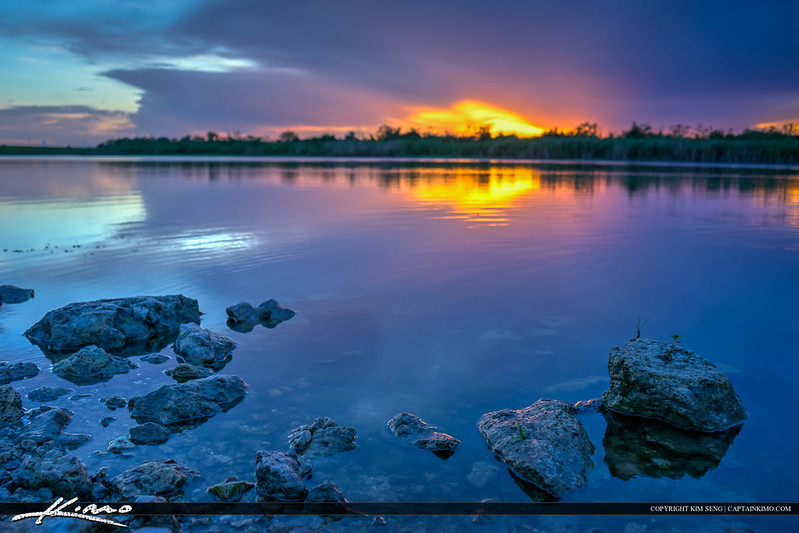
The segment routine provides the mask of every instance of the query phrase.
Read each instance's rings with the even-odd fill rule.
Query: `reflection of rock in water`
[[[717,467],[740,430],[741,426],[718,432],[710,433],[682,430],[659,421],[607,412],[605,416],[608,425],[602,442],[605,449],[605,462],[609,468],[611,475],[626,481],[637,475],[657,478],[664,477],[678,479],[687,474],[698,479],[709,471]]]

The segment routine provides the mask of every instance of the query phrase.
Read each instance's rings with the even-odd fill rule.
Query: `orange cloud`
[[[441,132],[447,131],[462,134],[474,133],[480,127],[487,126],[493,134],[516,135],[522,137],[540,136],[546,130],[532,124],[522,117],[510,111],[475,100],[460,100],[448,108],[412,108],[412,115],[405,120],[406,126],[426,130]]]

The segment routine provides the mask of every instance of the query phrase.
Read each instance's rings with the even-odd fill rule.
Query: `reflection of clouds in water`
[[[192,251],[213,252],[221,252],[242,250],[256,246],[258,242],[257,238],[251,233],[238,233],[234,232],[208,233],[203,232],[193,234],[176,236],[175,240],[181,249]]]
[[[608,382],[609,378],[606,376],[587,376],[589,377],[578,378],[550,385],[543,389],[547,393],[558,392],[572,392],[584,389],[594,384],[604,382]]]

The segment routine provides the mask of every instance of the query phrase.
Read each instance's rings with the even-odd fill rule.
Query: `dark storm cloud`
[[[799,112],[799,41],[796,37],[798,2],[690,1],[519,1],[438,0],[434,2],[314,1],[212,0],[181,4],[181,11],[170,11],[161,3],[127,3],[119,9],[94,3],[95,17],[64,12],[0,24],[0,31],[55,36],[91,60],[114,58],[120,66],[106,75],[144,90],[136,124],[147,132],[176,134],[187,129],[247,130],[256,126],[296,124],[379,124],[408,106],[446,106],[461,98],[478,99],[524,113],[529,119],[567,127],[575,116],[602,122],[613,130],[637,120],[665,126],[677,122],[713,122],[716,126],[741,128],[762,120],[778,120]],[[255,61],[259,68],[223,73],[199,73],[137,65],[136,58],[189,56],[211,54]],[[149,6],[160,6],[160,16],[146,17]]]

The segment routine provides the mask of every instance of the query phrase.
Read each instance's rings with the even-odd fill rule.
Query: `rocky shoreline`
[[[571,404],[554,399],[540,399],[521,409],[502,409],[481,415],[476,427],[495,457],[506,465],[513,479],[535,499],[551,502],[586,485],[596,449],[580,421],[583,415],[603,416],[607,426],[602,445],[611,475],[625,480],[637,475],[678,479],[686,474],[697,478],[717,467],[748,415],[728,378],[711,362],[677,345],[637,338],[610,351],[608,366],[611,387],[600,397]],[[137,446],[160,446],[176,432],[188,431],[245,401],[248,386],[241,377],[218,373],[231,361],[237,344],[225,336],[201,327],[198,301],[181,295],[124,298],[76,303],[51,311],[24,333],[53,362],[52,373],[78,387],[108,381],[139,366],[127,358],[137,354],[150,364],[163,364],[171,359],[155,352],[171,343],[177,364],[164,372],[177,382],[127,399],[115,396],[102,399],[110,410],[127,408],[136,424],[125,434],[107,444],[109,453],[121,454]],[[25,411],[19,394],[10,383],[36,376],[41,370],[31,363],[0,362],[0,501],[48,501],[55,495],[93,500],[138,501],[167,501],[181,498],[183,487],[201,475],[196,469],[170,458],[145,461],[110,478],[105,467],[91,474],[73,451],[91,440],[92,436],[65,432],[75,413],[49,404]],[[322,416],[289,432],[286,448],[253,450],[254,467],[251,480],[231,477],[208,487],[209,497],[217,501],[238,501],[246,497],[269,501],[298,501],[346,504],[346,498],[334,480],[324,480],[309,487],[315,456],[327,457],[355,449],[357,430]],[[400,412],[385,423],[394,438],[446,459],[454,454],[462,442],[409,412]],[[271,329],[296,314],[270,299],[256,308],[244,303],[227,308],[230,329],[245,333],[258,324]],[[67,387],[40,387],[26,394],[31,401],[51,403],[75,391]],[[105,417],[102,425],[112,424],[114,417]],[[33,290],[21,290],[23,295],[33,296]]]

